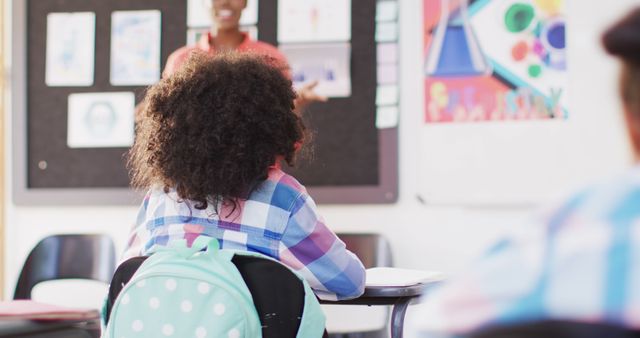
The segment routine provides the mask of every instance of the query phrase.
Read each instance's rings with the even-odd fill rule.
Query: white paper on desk
[[[68,120],[67,143],[70,148],[129,147],[134,143],[134,112],[135,98],[133,92],[111,92],[109,93],[81,93],[68,95]]]
[[[385,286],[409,286],[424,283],[435,282],[444,280],[444,274],[437,271],[430,271],[381,267],[377,267],[375,268],[370,268],[366,270],[366,280],[365,285],[366,287]]]
[[[45,81],[48,86],[91,86],[94,81],[95,35],[95,12],[75,12],[73,13],[48,13],[47,18],[46,67]]]
[[[212,0],[187,0],[187,26],[192,28],[197,27],[210,27],[212,24]],[[259,5],[258,0],[248,0],[246,8],[243,11],[240,20],[240,25],[253,25],[257,24],[258,20]]]
[[[302,86],[314,81],[318,81],[318,85],[314,89],[317,94],[329,97],[349,97],[351,93],[350,60],[351,50],[349,43],[335,43],[331,44],[315,44],[303,45],[299,44],[289,45],[280,45],[279,49],[286,57],[291,68],[292,78],[295,88],[299,88]]]
[[[278,42],[283,43],[310,42],[345,42],[351,40],[351,0],[278,0]]]
[[[157,10],[145,10],[143,11],[114,11],[111,16],[111,48],[110,81],[112,85],[148,85],[157,82],[160,78],[160,55],[161,33],[161,12]]]

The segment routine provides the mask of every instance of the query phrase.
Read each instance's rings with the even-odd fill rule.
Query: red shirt
[[[216,53],[215,47],[212,43],[211,45],[212,37],[210,32],[205,35],[203,35],[196,45],[190,46],[185,46],[173,52],[169,57],[163,73],[163,77],[166,77],[174,73],[188,58],[191,53],[195,51],[203,51],[212,55]],[[288,68],[288,64],[284,55],[277,50],[277,48],[269,44],[259,41],[252,40],[247,33],[243,32],[242,33],[244,37],[242,43],[234,50],[240,52],[245,52],[261,54],[273,58],[278,62]]]

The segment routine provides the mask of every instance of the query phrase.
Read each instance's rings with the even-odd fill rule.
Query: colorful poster
[[[70,148],[124,147],[130,147],[134,140],[134,92],[112,92],[110,93],[93,93],[71,94],[68,98],[68,124],[67,143]]]
[[[94,81],[95,25],[95,12],[76,12],[74,13],[51,13],[47,15],[46,69],[45,81],[48,86],[91,86]]]
[[[349,43],[336,43],[334,44],[314,44],[304,45],[300,44],[286,45],[280,45],[279,49],[286,57],[290,65],[294,87],[299,88],[314,81],[318,81],[318,84],[314,91],[320,95],[331,97],[349,97],[351,93],[350,58],[351,54],[351,48]]]
[[[426,123],[472,121],[562,119],[567,118],[567,72],[564,0],[424,0],[425,64],[425,119]]]
[[[110,81],[113,86],[151,85],[160,79],[160,55],[161,33],[161,12],[157,10],[146,10],[144,11],[117,11],[112,13],[111,40],[111,60]]]
[[[351,40],[351,0],[278,0],[278,43],[331,42],[346,42]]]

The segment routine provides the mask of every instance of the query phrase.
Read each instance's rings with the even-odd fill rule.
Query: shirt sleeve
[[[280,259],[283,263],[291,267],[306,279],[319,298],[327,300],[338,300],[356,298],[364,292],[365,276],[365,270],[359,259],[351,252],[347,250],[345,245],[325,224],[323,220],[318,214],[316,205],[309,195],[302,194],[296,201],[289,219],[287,227],[284,231],[279,251]]]

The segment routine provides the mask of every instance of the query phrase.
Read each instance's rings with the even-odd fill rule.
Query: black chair
[[[621,327],[603,323],[583,323],[567,321],[549,320],[536,322],[503,326],[499,326],[487,328],[467,336],[467,338],[538,338],[542,337],[547,338],[640,338],[640,331],[634,331]]]
[[[257,257],[235,255],[232,260],[238,269],[250,292],[260,320],[262,325],[262,338],[281,338],[296,337],[303,311],[305,298],[304,286],[295,274],[281,264],[271,260]],[[118,295],[147,257],[134,257],[120,264],[117,269],[110,285],[105,318],[108,323],[111,308]]]
[[[338,237],[344,242],[348,250],[354,253],[362,262],[366,269],[376,267],[389,267],[393,266],[392,255],[390,245],[387,239],[380,234],[372,233],[337,233]],[[388,324],[378,330],[374,330],[362,332],[353,332],[331,333],[328,337],[335,338],[380,338],[389,336]],[[386,311],[388,317],[388,307]]]
[[[108,285],[115,269],[116,254],[113,242],[109,236],[100,234],[66,234],[49,236],[43,239],[32,249],[25,262],[19,277],[14,294],[14,299],[31,299],[31,293],[34,286],[41,282],[64,279],[84,279],[100,281]]]

